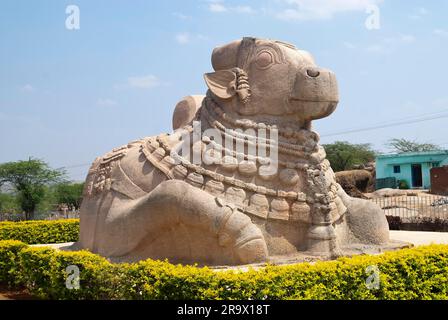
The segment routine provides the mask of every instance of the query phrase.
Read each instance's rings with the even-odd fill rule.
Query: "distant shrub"
[[[399,180],[398,184],[398,188],[401,189],[409,189],[409,185],[407,181],[405,180]]]
[[[78,241],[79,231],[79,219],[67,219],[65,220],[46,221],[40,220],[34,221],[12,222],[0,222],[0,240],[18,240],[28,244],[59,243]]]

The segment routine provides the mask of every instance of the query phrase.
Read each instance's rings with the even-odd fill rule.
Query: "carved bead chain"
[[[327,216],[334,206],[334,202],[338,188],[337,184],[333,181],[327,188],[323,174],[330,168],[324,152],[318,145],[319,136],[315,133],[304,129],[296,131],[290,128],[282,129],[262,123],[255,123],[249,120],[234,119],[224,112],[220,106],[208,95],[204,100],[201,109],[196,115],[195,120],[205,120],[213,128],[219,130],[221,137],[228,138],[249,147],[264,147],[271,150],[275,141],[262,137],[258,137],[242,133],[232,129],[237,128],[260,130],[277,130],[279,135],[288,139],[294,138],[308,145],[297,145],[290,143],[278,142],[278,154],[284,154],[304,159],[296,162],[279,160],[277,164],[287,168],[280,171],[279,179],[288,185],[292,185],[298,182],[298,177],[295,170],[302,170],[306,172],[308,188],[308,196],[302,192],[288,192],[281,190],[275,190],[249,183],[208,170],[189,161],[170,148],[161,137],[157,137],[156,145],[151,147],[164,155],[171,154],[172,159],[180,163],[172,169],[182,176],[188,183],[203,188],[205,175],[211,178],[207,185],[220,189],[219,183],[224,183],[237,189],[229,189],[225,192],[234,193],[235,201],[240,201],[243,196],[238,194],[238,190],[246,190],[256,194],[274,197],[271,203],[271,209],[280,212],[291,205],[274,199],[289,199],[295,201],[304,201],[313,206],[317,214]],[[212,146],[214,150],[236,159],[244,159],[243,163],[236,166],[243,175],[252,175],[262,168],[257,169],[256,163],[263,164],[269,163],[267,158],[237,152],[226,148],[204,135],[201,142]],[[189,125],[186,129],[191,133],[192,129]],[[160,170],[167,171],[165,167]],[[235,166],[230,165],[234,170]]]
[[[227,128],[212,116],[210,114],[212,109],[223,111],[215,104],[211,98],[204,102],[201,115],[203,115],[212,127],[220,130],[222,135],[227,136],[230,134],[232,139],[240,139],[236,141],[250,145],[254,145],[253,140],[260,140],[260,138],[245,135],[241,133]],[[278,148],[279,154],[286,154],[303,159],[309,160],[318,167],[323,159],[312,157],[313,153],[309,153],[309,151],[316,151],[318,146],[317,143],[311,148],[307,148],[303,146],[299,146],[287,143],[279,142]],[[233,151],[230,151],[219,145],[214,142],[210,142],[209,138],[206,137],[202,139],[206,143],[213,143],[218,148],[220,148],[230,155],[241,157],[247,160],[249,159],[262,161],[264,160],[254,156],[248,156],[244,154],[238,154]],[[307,169],[310,165],[299,161],[297,162],[287,162],[280,160],[279,164],[288,168],[296,168],[300,170]],[[273,140],[261,138],[261,140],[269,141],[271,145],[275,142]],[[270,144],[261,144],[260,147],[270,148]],[[214,104],[215,108],[210,108],[209,104]],[[267,127],[263,124],[258,124],[258,127],[262,126]],[[235,124],[239,121],[230,121]],[[303,139],[303,134],[300,135]],[[273,128],[270,125],[269,128]],[[224,112],[222,115],[225,116]],[[243,139],[239,137],[244,137]]]
[[[222,122],[225,122],[231,126],[229,127],[241,127],[245,129],[254,129],[258,130],[262,129],[271,130],[278,130],[279,135],[286,138],[294,138],[302,141],[306,141],[311,138],[316,144],[319,142],[319,135],[315,132],[303,129],[297,131],[289,127],[285,129],[279,128],[275,125],[269,125],[262,123],[256,123],[250,120],[246,119],[242,120],[233,118],[223,111],[221,107],[216,103],[210,95],[207,95],[204,99],[203,106],[208,107],[215,112]]]
[[[205,108],[203,110],[203,114],[209,124],[215,129],[219,130],[222,136],[231,138],[242,143],[245,143],[249,145],[258,145],[265,148],[271,148],[271,145],[277,144],[278,151],[281,153],[299,157],[305,157],[309,155],[311,151],[315,151],[317,144],[310,148],[305,146],[292,144],[278,141],[280,142],[277,143],[271,139],[267,139],[261,138],[255,136],[245,135],[239,132],[225,128],[219,121],[215,119],[210,115],[210,111]],[[268,140],[269,144],[263,142]],[[252,140],[256,141],[255,144]]]
[[[173,159],[178,163],[190,170],[194,172],[199,174],[208,176],[214,180],[227,183],[237,187],[241,187],[250,191],[268,195],[275,196],[292,199],[304,199],[304,198],[301,192],[299,193],[291,191],[275,190],[249,183],[230,177],[215,172],[204,168],[198,165],[193,164],[188,160],[179,155],[176,151],[170,149],[168,145],[159,137],[157,137],[157,141],[150,143],[151,148],[154,152],[161,147],[165,152],[165,154],[170,154]]]

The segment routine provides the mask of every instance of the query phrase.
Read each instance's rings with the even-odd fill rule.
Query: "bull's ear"
[[[237,79],[236,75],[233,71],[229,70],[217,70],[219,71],[204,74],[204,78],[207,85],[210,90],[217,96],[222,99],[229,99],[233,97],[236,93],[236,79]]]

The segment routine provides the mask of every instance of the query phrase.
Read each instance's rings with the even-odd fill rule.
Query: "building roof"
[[[444,155],[448,156],[448,150],[435,150],[431,151],[413,152],[407,152],[391,154],[385,154],[379,155],[375,158],[382,158],[380,159],[389,158],[410,157],[417,156],[433,156]]]

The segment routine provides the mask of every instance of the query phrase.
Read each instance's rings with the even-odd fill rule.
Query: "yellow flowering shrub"
[[[112,264],[105,259],[88,251],[66,252],[40,247],[29,247],[19,241],[0,241],[0,282],[28,288],[33,294],[42,298],[61,299],[253,299],[261,300],[272,299],[448,299],[448,245],[433,245],[385,253],[380,255],[363,255],[313,263],[302,263],[284,266],[268,266],[247,271],[229,270],[215,271],[209,268],[184,265],[173,265],[166,261],[147,260],[134,263]],[[75,275],[66,270],[70,266],[75,266],[79,272],[78,288],[68,288],[67,281]],[[376,286],[371,287],[372,274],[368,269],[377,270]]]
[[[78,240],[79,232],[79,219],[67,219],[63,220],[46,221],[42,220],[17,222],[0,222],[0,240],[18,240],[28,244],[60,243],[69,242],[74,242]]]

